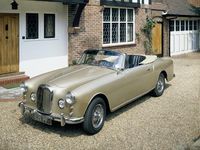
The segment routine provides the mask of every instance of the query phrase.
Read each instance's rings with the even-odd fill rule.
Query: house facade
[[[53,70],[66,67],[74,61],[78,59],[83,51],[89,48],[108,49],[113,49],[127,53],[145,53],[145,43],[147,38],[142,31],[147,22],[147,18],[152,18],[156,23],[152,31],[152,53],[161,56],[170,56],[187,52],[199,50],[199,35],[200,17],[192,11],[190,4],[194,4],[195,0],[190,0],[190,2],[186,0],[123,0],[46,0],[42,1],[32,0],[1,0],[0,7],[0,75],[16,72],[22,72],[31,77]]]
[[[80,55],[85,49],[92,48],[96,48],[113,49],[124,52],[129,53],[145,53],[144,48],[144,43],[145,37],[141,30],[144,26],[147,18],[151,15],[150,9],[151,1],[149,0],[90,0],[83,10],[80,20],[80,23],[78,27],[73,27],[69,25],[69,63],[70,63],[80,57]],[[74,10],[70,5],[68,10]],[[69,12],[69,14],[73,14],[73,11]],[[70,21],[70,17],[74,16],[68,16]]]
[[[162,25],[162,43],[163,55],[166,56],[170,56],[177,55],[190,52],[197,51],[200,49],[200,31],[199,33],[200,25],[200,17],[194,10],[195,7],[199,7],[199,1],[195,0],[175,0],[177,1],[171,0],[152,0],[153,5],[155,6],[152,10],[152,18],[160,18],[160,21]]]
[[[68,65],[68,5],[64,5],[59,2],[50,2],[23,0],[13,1],[9,0],[1,0],[0,3],[0,74],[5,74],[19,72],[24,72],[31,77],[51,70],[60,68],[64,67]],[[17,3],[17,6],[11,5],[12,2]]]

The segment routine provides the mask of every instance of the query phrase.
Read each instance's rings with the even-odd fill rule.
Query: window
[[[29,39],[37,39],[38,37],[38,14],[31,13],[27,13],[26,16],[26,38]]]
[[[174,31],[174,21],[170,21],[169,23],[170,29],[170,31]]]
[[[44,38],[55,38],[55,14],[44,14]]]
[[[189,30],[193,30],[193,21],[191,19],[189,22]]]
[[[180,23],[179,20],[176,20],[176,31],[179,31],[180,29],[180,25],[179,27]]]
[[[200,30],[200,20],[198,20],[198,30]]]
[[[197,30],[197,20],[194,20],[194,30]]]
[[[186,30],[188,30],[188,20],[186,20]]]
[[[183,20],[181,20],[181,31],[184,31],[185,29],[185,21]]]
[[[133,9],[119,8],[105,8],[103,14],[103,44],[118,44],[133,43],[134,41],[134,11]]]
[[[151,2],[148,0],[140,0],[140,3],[143,4],[149,4]]]

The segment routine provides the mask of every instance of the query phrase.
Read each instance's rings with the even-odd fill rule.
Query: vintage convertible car
[[[165,87],[165,79],[168,81],[172,80],[174,75],[173,70],[173,61],[169,58],[157,58],[157,56],[137,55],[131,55],[109,50],[101,50],[89,49],[84,52],[77,65],[57,70],[32,78],[21,85],[21,88],[23,92],[23,101],[19,103],[22,115],[28,114],[35,120],[52,126],[52,121],[56,121],[60,122],[62,127],[66,124],[72,124],[83,123],[83,129],[89,134],[94,134],[98,132],[102,129],[106,115],[110,112],[112,112],[136,99],[149,92],[151,92],[156,96],[160,96],[163,94]]]

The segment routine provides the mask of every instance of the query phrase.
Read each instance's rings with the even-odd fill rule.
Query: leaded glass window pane
[[[129,22],[133,21],[133,9],[128,9],[128,20]]]
[[[55,14],[44,14],[44,37],[47,38],[54,38],[55,36]]]
[[[112,11],[112,21],[118,21],[118,9],[117,8],[113,8]]]
[[[120,26],[120,42],[126,42],[126,23],[121,23]]]
[[[118,43],[118,23],[113,23],[112,26],[112,43]]]
[[[103,26],[103,43],[106,44],[110,43],[110,23],[104,23]]]
[[[120,9],[120,21],[126,21],[126,9]]]
[[[110,21],[110,8],[105,8],[103,13],[103,17],[104,21]]]
[[[127,41],[129,42],[133,41],[133,23],[128,23],[127,36]]]
[[[29,39],[37,39],[38,37],[38,14],[31,13],[27,13],[26,16],[26,38]]]

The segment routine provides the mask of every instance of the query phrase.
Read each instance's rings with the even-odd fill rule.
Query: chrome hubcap
[[[165,79],[159,78],[157,85],[157,89],[159,93],[163,93],[162,92],[164,89],[164,81],[163,80]]]
[[[104,117],[104,110],[102,105],[101,104],[97,104],[94,109],[93,112],[92,120],[92,124],[94,128],[99,128],[101,125],[103,121]]]

